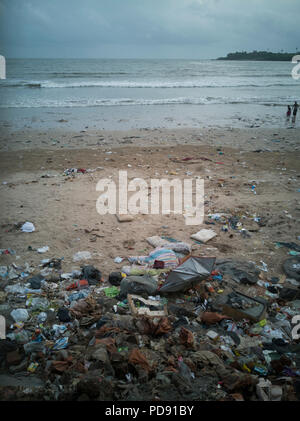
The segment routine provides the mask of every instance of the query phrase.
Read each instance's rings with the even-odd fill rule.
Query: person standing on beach
[[[299,105],[298,104],[296,100],[293,107],[293,114],[292,123],[294,124],[296,120],[296,117]]]
[[[286,118],[287,124],[290,120],[291,112],[291,108],[289,104],[288,107],[288,109],[286,114]]]

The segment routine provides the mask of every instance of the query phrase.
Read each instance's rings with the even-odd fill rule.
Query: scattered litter
[[[49,251],[49,247],[47,246],[42,247],[37,249],[38,253],[47,253],[45,252]]]
[[[92,256],[90,252],[86,251],[80,251],[73,255],[73,262],[77,262],[83,260],[88,260],[92,258]]]
[[[35,231],[35,227],[33,223],[29,222],[27,222],[22,225],[21,230],[22,232],[31,233]]]
[[[127,298],[133,316],[138,316],[159,317],[163,317],[168,315],[167,308],[167,306],[163,304],[163,309],[160,309],[162,305],[161,303],[156,301],[154,302],[151,300],[146,300],[140,296],[128,294]],[[138,303],[142,303],[143,307],[138,307],[135,305],[135,301],[138,301]],[[155,307],[155,310],[151,310],[151,307]]]
[[[269,224],[269,215],[253,214],[240,205],[235,214],[221,213],[209,213],[207,224],[214,224],[216,231],[203,229],[190,237],[195,241],[191,245],[178,238],[180,231],[172,233],[172,222],[159,224],[158,234],[147,238],[143,245],[137,238],[127,239],[124,232],[109,258],[118,264],[128,260],[120,269],[109,268],[109,260],[98,260],[104,267],[99,269],[84,262],[98,254],[80,250],[69,259],[62,257],[43,259],[37,264],[24,262],[12,248],[0,249],[0,278],[2,286],[0,293],[0,313],[7,318],[6,338],[0,341],[1,383],[8,374],[16,379],[24,374],[24,383],[18,383],[18,389],[3,388],[2,394],[13,393],[18,399],[75,400],[141,400],[150,396],[153,401],[180,400],[268,401],[299,400],[299,344],[294,335],[295,319],[300,313],[300,266],[299,245],[291,241],[272,243],[266,240],[265,233],[255,238],[256,232]],[[250,237],[256,249],[245,253],[239,260],[238,245]],[[49,251],[48,245],[37,249],[26,244],[25,249],[31,258],[38,258],[32,251],[40,253]],[[73,181],[73,175],[90,171],[82,169],[70,169],[65,171],[66,181]],[[288,256],[274,269],[271,264],[272,256]],[[228,252],[231,258],[215,259],[214,253]],[[25,381],[40,383],[40,391],[25,385]],[[19,231],[25,224],[9,224],[11,232]],[[176,162],[191,163],[202,158],[186,157]],[[215,247],[203,246],[218,234]],[[137,256],[129,256],[129,250],[136,250]],[[89,234],[99,228],[83,230]],[[224,187],[227,180],[217,179]],[[255,187],[252,180],[245,185]],[[185,230],[185,240],[191,233]],[[155,248],[149,253],[149,245]]]
[[[130,263],[136,263],[141,265],[145,264],[149,267],[153,267],[155,262],[155,261],[162,262],[163,264],[163,268],[173,268],[177,266],[178,264],[178,260],[176,255],[174,251],[169,249],[163,248],[157,248],[148,255],[150,256],[130,256],[128,259]]]
[[[156,248],[166,248],[171,250],[177,253],[188,254],[192,253],[191,252],[191,247],[189,244],[175,240],[175,239],[166,238],[157,236],[154,236],[146,238],[146,241],[152,246]]]

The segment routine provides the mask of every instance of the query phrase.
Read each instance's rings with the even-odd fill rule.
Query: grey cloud
[[[158,57],[211,58],[239,49],[265,49],[294,51],[298,45],[300,32],[297,17],[300,13],[300,0],[84,0],[0,0],[0,53],[8,56],[33,57]]]

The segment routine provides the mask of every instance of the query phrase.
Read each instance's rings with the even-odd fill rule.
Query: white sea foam
[[[51,107],[56,108],[81,107],[122,106],[136,106],[175,105],[179,104],[200,105],[227,104],[258,104],[268,106],[283,106],[290,103],[293,99],[292,97],[268,97],[251,97],[247,98],[239,97],[214,97],[209,96],[205,97],[181,97],[171,98],[151,99],[137,98],[139,99],[127,98],[104,98],[100,99],[54,100],[45,98],[41,99],[23,98],[22,100],[17,99],[12,103],[4,103],[0,104],[0,108],[30,108]]]
[[[263,80],[249,81],[242,80],[228,81],[221,80],[217,81],[213,80],[209,81],[204,80],[200,81],[171,81],[169,82],[161,81],[90,81],[92,80],[73,82],[54,82],[49,80],[47,81],[7,81],[0,83],[0,88],[10,87],[42,88],[55,89],[63,88],[65,89],[74,88],[150,88],[154,89],[156,88],[166,89],[175,88],[234,88],[236,87],[243,88],[271,87],[298,86],[299,84],[291,79],[282,84],[282,81],[267,82]]]
[[[226,104],[237,104],[236,111],[240,112],[239,104],[251,104],[263,106],[283,106],[294,103],[299,90],[299,82],[291,77],[292,64],[288,63],[272,62],[227,62],[208,60],[87,60],[25,60],[8,60],[7,79],[0,82],[0,108],[33,108],[35,113],[37,108],[57,108],[100,107],[115,107],[114,111],[117,115],[117,107],[123,107],[120,111],[121,118],[123,112],[134,112],[134,106],[156,106],[172,107],[182,105],[182,110],[192,106],[206,106],[221,104],[226,108]]]

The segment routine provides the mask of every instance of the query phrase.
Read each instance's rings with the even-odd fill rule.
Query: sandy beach
[[[1,239],[0,248],[11,248],[15,250],[19,263],[39,264],[41,258],[64,258],[62,270],[66,271],[80,267],[71,261],[77,251],[90,251],[94,258],[89,262],[100,269],[105,277],[123,265],[114,263],[115,256],[145,255],[153,249],[144,239],[151,235],[161,235],[193,243],[193,252],[198,255],[215,256],[220,258],[241,257],[259,264],[262,260],[269,266],[268,276],[277,276],[282,273],[282,261],[287,255],[287,248],[275,249],[276,241],[295,241],[300,234],[299,219],[300,210],[299,181],[299,129],[204,129],[178,129],[174,130],[138,130],[126,132],[69,132],[54,130],[45,132],[23,131],[2,134],[0,144],[1,151],[0,184]],[[133,222],[120,223],[114,215],[100,216],[96,210],[96,201],[99,195],[95,186],[101,178],[111,177],[117,181],[119,170],[127,170],[129,180],[139,176],[147,181],[153,178],[192,178],[199,177],[205,180],[205,221],[209,221],[208,214],[223,213],[244,217],[243,226],[250,234],[251,238],[243,238],[238,231],[223,232],[221,225],[185,226],[183,215],[136,215]],[[201,228],[213,228],[219,235],[205,245],[196,244],[189,237]],[[33,222],[37,230],[29,234],[23,233],[13,225],[26,221]],[[64,170],[69,168],[82,168],[94,171],[65,177]],[[33,248],[49,246],[49,251],[42,256],[36,252],[28,250],[29,245]],[[15,261],[15,257],[1,255],[1,265]],[[265,225],[260,227],[253,221],[253,214],[264,219]],[[186,157],[194,158],[189,161],[177,162]],[[256,185],[256,196],[251,190],[252,184]]]
[[[257,399],[253,393],[259,375],[249,375],[235,362],[231,362],[235,343],[231,338],[230,346],[220,348],[223,335],[216,341],[208,338],[209,334],[223,333],[228,342],[229,334],[240,343],[238,349],[242,354],[237,361],[247,358],[252,343],[261,344],[265,337],[249,338],[244,320],[232,322],[234,327],[243,326],[240,336],[225,330],[218,322],[231,316],[213,313],[218,299],[226,298],[234,289],[252,299],[260,298],[268,307],[267,323],[278,323],[270,306],[286,303],[265,289],[274,280],[292,292],[282,265],[292,255],[288,248],[278,246],[277,242],[298,243],[300,233],[299,148],[299,129],[229,129],[181,130],[140,130],[124,132],[70,132],[54,130],[46,132],[28,131],[6,133],[1,136],[0,194],[1,202],[0,248],[9,251],[0,254],[0,266],[18,270],[17,279],[2,278],[0,302],[1,312],[7,320],[7,332],[32,335],[33,342],[23,345],[7,339],[2,342],[2,368],[0,374],[0,400],[116,400],[120,401],[143,400],[238,400]],[[115,288],[117,295],[122,290],[109,283],[109,275],[127,265],[129,256],[147,256],[153,249],[145,239],[155,235],[189,243],[194,257],[216,257],[218,261],[246,262],[257,268],[259,274],[254,284],[234,281],[225,274],[219,292],[216,280],[214,290],[210,291],[209,283],[205,280],[193,289],[167,295],[168,316],[158,320],[167,330],[157,337],[145,332],[140,316],[134,316],[126,301],[118,296],[109,297],[107,292]],[[119,222],[116,215],[98,215],[96,208],[98,180],[105,178],[118,182],[119,170],[127,170],[129,180],[138,177],[150,184],[152,178],[204,179],[205,214],[203,225],[187,226],[183,215],[164,215],[138,214],[129,222]],[[102,280],[87,290],[88,298],[69,303],[66,293],[72,279],[63,277],[74,270],[80,271],[84,265],[92,265],[101,272]],[[21,272],[31,270],[25,276],[40,275],[44,259],[61,259],[61,269],[53,269],[37,296],[7,293],[7,288],[14,288],[14,284],[28,285]],[[225,224],[209,217],[216,213],[234,218],[241,223],[242,230],[230,228],[224,231]],[[213,229],[217,235],[204,245],[189,238],[203,228]],[[30,311],[29,321],[13,325],[12,311],[21,307]],[[279,390],[283,400],[297,400],[291,384],[287,382]],[[178,356],[183,356],[185,369],[197,374],[190,387],[186,382],[191,375],[183,378]],[[45,313],[32,309],[31,298],[46,301]],[[90,260],[73,261],[74,255],[82,251],[91,253]],[[36,231],[29,233],[20,231],[24,221],[33,223]],[[210,299],[208,311],[195,306],[194,301]],[[202,363],[198,367],[196,358],[213,358],[218,366]],[[58,329],[68,329],[58,340],[52,331],[59,322]],[[47,340],[35,343],[36,331],[46,335]],[[70,311],[74,320],[61,318],[60,311]],[[203,320],[210,315],[218,317],[212,326]],[[65,171],[73,167],[84,171],[66,175]],[[48,320],[41,325],[36,319],[44,314]],[[226,382],[224,388],[217,387],[218,378]],[[46,246],[50,248],[42,255],[36,250]],[[250,382],[245,390],[241,386],[245,380]],[[84,305],[83,313],[72,313]],[[292,342],[291,349],[298,349],[297,342]],[[123,258],[122,262],[116,264],[115,257]],[[276,382],[277,377],[271,374],[269,378]],[[140,364],[146,364],[146,371],[140,368]],[[24,351],[26,347],[34,347],[32,351]],[[159,300],[165,299],[162,292]]]
[[[70,402],[77,413],[81,402],[97,403],[97,416],[120,416],[203,415],[202,402],[300,401],[300,79],[299,22],[300,2],[283,0],[268,1],[212,0],[128,1],[0,0],[0,402],[13,402],[9,415],[17,406],[14,402]]]

